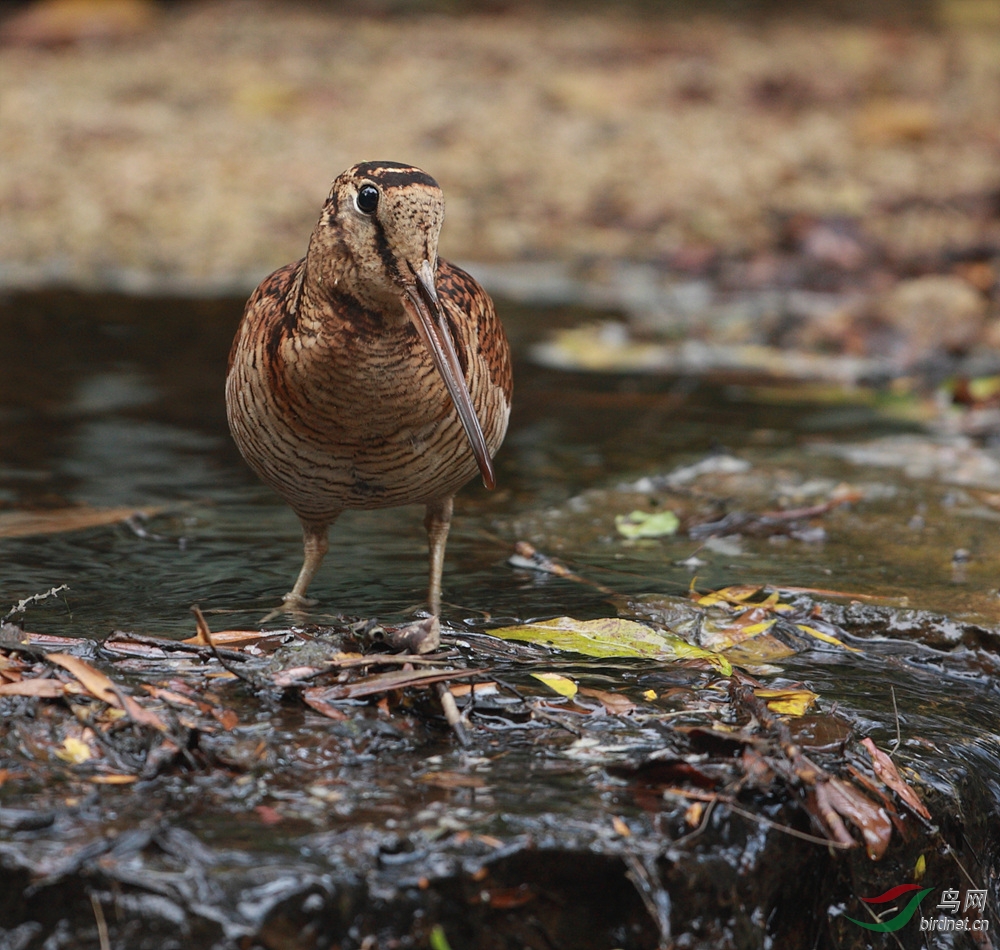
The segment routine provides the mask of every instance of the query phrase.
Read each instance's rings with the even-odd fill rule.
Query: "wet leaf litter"
[[[414,713],[414,693],[445,682],[473,730],[535,726],[562,729],[583,741],[589,722],[622,716],[644,726],[668,723],[689,747],[687,754],[666,758],[659,749],[643,764],[610,767],[610,773],[639,781],[648,797],[648,771],[671,780],[659,793],[734,805],[741,789],[766,790],[781,782],[801,793],[801,804],[815,826],[811,838],[849,848],[863,843],[873,860],[884,855],[901,808],[929,819],[919,795],[868,737],[861,744],[872,760],[858,788],[846,772],[843,779],[814,764],[793,742],[786,720],[804,716],[821,697],[799,683],[768,687],[730,663],[728,652],[762,672],[777,672],[772,661],[792,654],[812,637],[830,647],[856,651],[839,637],[795,620],[820,614],[811,602],[785,603],[779,591],[735,587],[704,594],[691,590],[689,617],[672,623],[690,635],[714,614],[708,648],[694,645],[656,623],[616,618],[578,622],[569,617],[488,631],[490,636],[542,645],[553,658],[563,652],[599,658],[634,657],[687,670],[699,685],[695,702],[671,703],[671,691],[606,689],[560,673],[536,670],[540,657],[529,652],[521,659],[540,689],[493,679],[487,666],[470,667],[455,648],[435,654],[383,653],[387,631],[367,621],[342,629],[213,631],[196,607],[197,634],[183,641],[117,632],[98,645],[78,639],[28,633],[8,622],[0,638],[0,697],[35,701],[36,709],[24,710],[6,733],[17,742],[22,761],[4,776],[5,782],[30,770],[43,782],[46,769],[95,784],[127,784],[176,771],[233,769],[222,742],[206,747],[200,737],[238,733],[242,716],[226,700],[236,689],[296,700],[327,719],[345,723],[360,700],[371,701],[388,721]],[[786,628],[783,650],[772,645],[779,622]],[[255,752],[260,764],[271,754],[263,741]],[[94,664],[100,660],[119,676],[113,679]],[[713,762],[711,752],[725,747],[726,755]],[[820,618],[812,623],[837,629]],[[656,613],[647,599],[642,609]]]

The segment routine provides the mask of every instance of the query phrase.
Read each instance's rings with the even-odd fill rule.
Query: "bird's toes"
[[[285,615],[291,615],[296,618],[301,618],[305,616],[307,608],[314,606],[319,602],[317,600],[290,593],[283,598],[282,603],[267,613],[259,622],[267,623]]]
[[[284,596],[281,609],[285,611],[292,612],[301,611],[307,608],[315,606],[319,601],[314,598],[309,598],[292,591]]]

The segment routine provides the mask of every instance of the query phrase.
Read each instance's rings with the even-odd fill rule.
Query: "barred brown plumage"
[[[418,168],[389,162],[366,162],[354,166],[335,180],[303,259],[270,274],[250,297],[231,350],[226,385],[227,412],[232,435],[249,466],[292,507],[303,525],[305,562],[283,605],[291,610],[306,605],[305,593],[327,549],[328,528],[342,511],[424,503],[430,550],[429,609],[439,614],[443,558],[455,492],[479,470],[488,488],[495,484],[492,462],[507,429],[512,386],[509,345],[487,292],[469,275],[436,255],[443,215],[443,197],[436,181]]]

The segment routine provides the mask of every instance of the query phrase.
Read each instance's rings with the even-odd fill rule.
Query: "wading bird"
[[[479,471],[487,488],[496,485],[492,460],[506,433],[512,388],[510,348],[489,296],[470,275],[437,256],[444,206],[442,192],[435,180],[418,168],[391,162],[364,162],[344,172],[334,182],[303,259],[283,267],[265,279],[249,299],[230,353],[226,389],[228,422],[236,443],[251,468],[293,508],[303,527],[305,561],[282,606],[290,610],[311,604],[304,595],[328,548],[328,529],[344,509],[371,509],[418,503],[425,505],[430,554],[428,605],[435,618],[439,614],[444,553],[456,491]]]

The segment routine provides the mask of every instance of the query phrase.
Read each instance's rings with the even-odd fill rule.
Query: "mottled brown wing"
[[[304,258],[277,270],[264,279],[249,298],[229,353],[227,373],[231,372],[237,353],[242,345],[266,340],[266,348],[273,351],[279,346],[281,338],[293,332],[296,324],[296,312],[304,271]],[[253,339],[243,340],[249,333]]]
[[[468,360],[477,359],[485,365],[490,383],[501,390],[509,407],[512,396],[513,378],[509,344],[503,327],[497,316],[491,299],[479,283],[461,268],[442,259],[439,263],[436,284],[439,297],[446,303],[450,330],[456,343],[463,371],[468,379]]]

